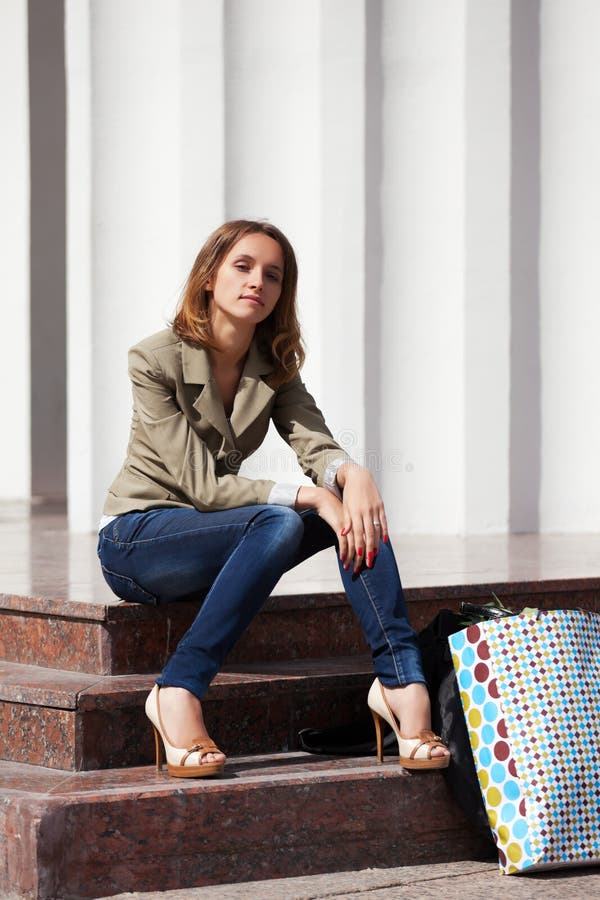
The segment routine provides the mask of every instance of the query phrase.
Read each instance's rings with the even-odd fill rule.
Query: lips
[[[264,306],[264,304],[262,300],[259,296],[253,295],[242,295],[241,299],[249,300],[250,301],[258,305]]]

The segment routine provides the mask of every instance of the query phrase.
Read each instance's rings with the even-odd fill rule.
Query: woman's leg
[[[409,623],[406,603],[396,562],[391,543],[381,541],[371,569],[364,564],[356,575],[352,566],[347,571],[337,556],[340,573],[346,594],[359,620],[372,653],[375,671],[384,688],[386,699],[399,721],[404,735],[411,736],[431,727],[430,702],[422,667],[420,650],[415,632]],[[305,516],[305,532],[294,565],[326,546],[335,546],[338,552],[336,536],[328,524],[312,512]],[[433,756],[448,755],[446,750],[437,748],[432,751]]]
[[[185,747],[196,738],[206,736],[200,701],[228,651],[241,635],[264,602],[296,553],[304,531],[301,516],[286,507],[268,505],[205,513],[190,509],[160,509],[124,515],[111,523],[100,533],[98,552],[106,579],[117,594],[125,599],[160,603],[207,592],[199,613],[160,676],[160,707],[166,733],[175,746]],[[206,761],[223,761],[223,756],[208,754]]]
[[[124,599],[136,599],[135,590],[142,591],[149,602],[163,603],[201,593],[206,594],[198,614],[164,669],[159,684],[186,688],[201,699],[228,652],[247,627],[297,553],[304,531],[303,519],[290,508],[274,505],[264,505],[204,513],[190,509],[161,509],[121,516],[102,531],[99,543],[99,556],[108,581]]]
[[[205,513],[190,509],[161,509],[121,516],[102,531],[99,543],[99,555],[109,584],[125,599],[166,602],[210,589],[200,611],[158,681],[174,689],[161,691],[166,728],[184,718],[197,735],[201,719],[199,700],[225,657],[269,595],[281,574],[324,548],[337,545],[336,536],[329,526],[313,512],[296,513],[284,507],[264,506]],[[415,634],[408,622],[402,589],[391,545],[381,542],[373,569],[364,568],[356,575],[340,566],[342,581],[372,650],[375,668],[393,708],[412,733],[411,718],[423,722],[416,730],[429,726],[429,707]],[[178,715],[185,707],[185,716]]]
[[[338,557],[338,564],[345,592],[359,620],[372,653],[375,671],[383,685],[392,688],[412,683],[425,682],[416,634],[409,623],[407,609],[397,566],[391,543],[381,541],[372,568],[363,565],[359,573],[354,575],[353,567],[346,571]],[[328,524],[314,513],[303,514],[305,528],[298,552],[291,562],[290,568],[327,546],[337,546],[336,536]]]

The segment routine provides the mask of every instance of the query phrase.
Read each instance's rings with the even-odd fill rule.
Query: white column
[[[468,533],[503,532],[507,529],[509,508],[510,358],[510,0],[468,0],[466,26],[465,69],[465,212],[464,401],[465,405],[464,436],[464,531]]]
[[[364,306],[364,110],[365,0],[312,0],[298,5],[294,0],[259,2],[229,0],[226,5],[226,79],[227,217],[266,218],[283,228],[296,248],[299,265],[299,310],[308,352],[303,376],[324,412],[333,432],[352,454],[360,455],[365,449],[364,422],[363,328]],[[243,467],[246,473],[290,480],[299,478],[295,459],[272,430],[264,447]]]
[[[301,315],[309,349],[320,345],[319,296],[319,242],[321,173],[320,168],[319,1],[314,0],[298,3],[292,0],[226,0],[225,65],[226,73],[226,218],[265,218],[282,228],[296,249],[300,269],[299,296]],[[306,371],[313,383],[320,382],[321,366],[316,354],[312,352]]]
[[[181,217],[181,267],[186,274],[191,270],[194,259],[208,235],[225,220],[225,131],[224,42],[224,0],[180,0],[181,61],[179,74],[181,95],[180,116],[180,165],[179,182]]]
[[[127,350],[132,344],[163,327],[173,314],[181,287],[208,232],[222,220],[224,208],[223,147],[222,4],[133,0],[125,5],[115,0],[93,0],[88,4],[73,2],[67,5],[69,121],[69,429],[70,435],[69,492],[71,528],[79,531],[95,527],[108,486],[124,459],[131,413],[131,396],[127,373]]]
[[[600,502],[600,421],[598,414],[600,391],[600,355],[597,347],[600,330],[600,257],[598,252],[600,228],[600,119],[600,82],[598,74],[598,48],[600,44],[600,7],[595,0],[574,0],[568,4],[545,1],[541,11],[541,181],[542,215],[540,258],[542,391],[542,468],[539,528],[543,531],[598,531]]]
[[[285,232],[296,252],[300,271],[298,299],[301,323],[308,350],[303,376],[318,400],[323,381],[322,340],[322,289],[320,266],[321,164],[320,1],[314,0],[298,3],[293,0],[225,0],[226,218],[267,219]],[[266,443],[243,465],[243,473],[251,477],[267,477],[290,482],[303,481],[294,456],[271,427]]]
[[[382,320],[383,324],[381,409],[382,421],[382,452],[386,462],[381,480],[393,530],[461,532],[465,524],[465,373],[465,70],[465,2],[384,0],[382,30],[383,80],[382,263]]]
[[[69,528],[74,531],[85,531],[91,528],[98,511],[94,507],[93,485],[95,456],[94,437],[94,339],[92,330],[93,312],[93,273],[94,263],[92,187],[92,115],[91,94],[92,64],[90,50],[90,3],[86,0],[67,0],[65,7],[65,42],[67,105],[67,354],[67,485]]]
[[[93,227],[94,254],[93,273],[94,473],[93,507],[99,513],[108,486],[124,458],[132,401],[127,374],[127,350],[133,343],[160,329],[173,310],[184,274],[180,258],[180,148],[182,139],[180,113],[180,45],[179,18],[171,5],[158,0],[130,0],[126,5],[116,0],[98,0],[92,4],[91,26],[93,71],[92,85]]]
[[[320,145],[321,171],[317,229],[319,238],[319,278],[315,296],[303,298],[314,310],[316,332],[312,339],[312,352],[318,354],[321,371],[319,399],[333,433],[348,452],[360,461],[362,455],[373,448],[365,430],[365,318],[369,313],[369,297],[365,279],[365,128],[366,0],[321,0],[320,77]],[[375,364],[379,352],[370,347],[371,363]]]
[[[4,392],[3,438],[0,444],[0,499],[30,498],[30,354],[29,331],[29,165],[27,0],[12,0],[0,5],[0,108],[3,112],[2,165],[0,169],[0,193],[3,209],[0,218],[0,281],[2,297],[3,368],[10,382]]]

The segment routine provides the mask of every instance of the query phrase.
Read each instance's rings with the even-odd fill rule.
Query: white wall
[[[0,449],[0,497],[8,499],[27,498],[30,494],[30,354],[29,331],[29,166],[28,85],[27,52],[27,0],[12,0],[0,5],[0,107],[3,116],[2,141],[2,164],[0,168],[0,196],[2,200],[2,211],[0,215],[0,275],[3,370],[7,379],[3,393],[3,422]]]

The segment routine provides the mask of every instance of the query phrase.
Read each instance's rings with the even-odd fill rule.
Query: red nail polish
[[[341,531],[341,536],[345,536],[346,534],[346,530],[344,527]]]
[[[388,535],[384,535],[383,539],[384,543],[388,543]]]
[[[346,554],[344,553],[342,553],[340,557],[341,561],[344,562],[346,558]]]
[[[359,557],[363,555],[363,548],[361,547],[357,549],[357,554]]]

